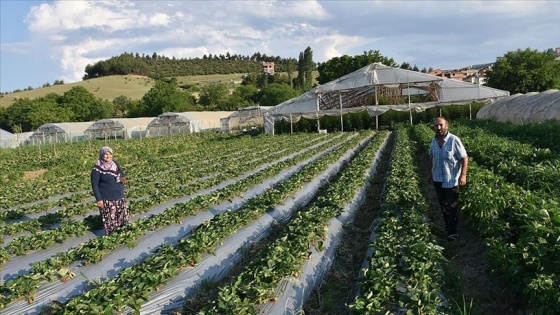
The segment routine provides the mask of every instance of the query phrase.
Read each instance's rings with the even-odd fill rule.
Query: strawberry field
[[[444,267],[448,260],[442,253],[446,243],[437,236],[430,214],[423,173],[418,172],[417,161],[426,152],[432,132],[427,124],[387,131],[367,131],[351,133],[241,136],[218,134],[197,134],[136,140],[99,141],[24,148],[1,151],[2,191],[0,198],[0,254],[1,264],[0,309],[1,314],[147,314],[181,312],[187,299],[211,283],[217,286],[217,295],[200,301],[196,311],[201,314],[281,314],[298,312],[332,264],[346,224],[354,220],[383,152],[391,158],[380,198],[381,208],[373,226],[368,252],[363,258],[363,266],[349,311],[358,314],[379,314],[405,312],[413,314],[456,313],[445,293]],[[494,269],[523,292],[528,307],[538,313],[560,312],[560,265],[559,152],[549,135],[526,137],[522,128],[507,135],[494,123],[464,122],[452,125],[452,132],[461,136],[471,159],[468,185],[461,195],[462,213],[487,244]],[[114,149],[115,157],[127,174],[127,195],[133,217],[130,225],[109,236],[104,236],[98,212],[91,194],[89,176],[100,146],[107,144]]]

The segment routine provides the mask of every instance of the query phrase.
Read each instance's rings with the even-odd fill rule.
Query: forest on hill
[[[280,72],[289,72],[293,71],[297,68],[298,62],[295,58],[282,58],[278,56],[268,56],[265,54],[255,53],[251,56],[244,56],[235,54],[205,55],[201,58],[184,58],[178,59],[174,57],[170,58],[163,55],[158,55],[155,51],[152,55],[148,55],[136,53],[124,53],[106,60],[100,61],[92,65],[86,65],[84,79],[94,78],[102,76],[135,74],[147,76],[154,79],[187,76],[215,74],[249,73],[262,71],[262,62],[275,62],[275,71]]]

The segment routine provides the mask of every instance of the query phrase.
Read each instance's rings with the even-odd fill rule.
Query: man
[[[443,117],[437,117],[434,121],[435,136],[432,140],[429,152],[430,158],[430,164],[427,177],[428,181],[433,183],[443,215],[445,223],[445,228],[448,240],[452,241],[457,239],[458,210],[457,205],[459,197],[459,186],[464,186],[467,182],[467,178],[468,158],[467,153],[460,139],[455,135],[448,132],[448,121]]]

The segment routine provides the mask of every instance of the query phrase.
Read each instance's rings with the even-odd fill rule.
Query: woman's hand
[[[127,179],[126,177],[121,177],[120,180],[121,183],[126,183]]]
[[[96,204],[99,208],[103,208],[104,204],[103,200],[100,200],[96,202]]]

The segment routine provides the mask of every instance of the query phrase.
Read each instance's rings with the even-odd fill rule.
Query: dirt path
[[[512,315],[525,313],[520,293],[515,291],[500,279],[499,275],[493,274],[484,242],[476,234],[463,217],[459,214],[458,232],[459,236],[458,240],[450,242],[443,239],[442,243],[445,248],[444,254],[450,261],[447,271],[448,275],[447,294],[449,298],[468,310],[468,314],[476,315],[505,314]],[[431,207],[432,219],[442,237],[444,236],[444,222],[433,185],[425,186],[425,193],[429,199]],[[428,154],[418,154],[418,169],[421,174],[426,174],[429,163]],[[420,147],[418,152],[424,152]],[[464,299],[466,305],[462,304]]]

